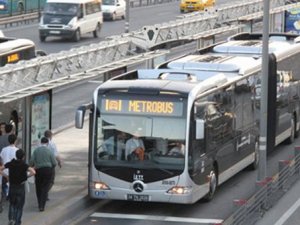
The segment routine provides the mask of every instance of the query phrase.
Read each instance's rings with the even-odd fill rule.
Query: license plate
[[[149,201],[149,195],[141,195],[131,194],[127,194],[127,200],[132,201]]]
[[[53,34],[60,34],[60,31],[51,31],[48,33]]]
[[[192,5],[187,6],[188,9],[193,9],[195,7]]]

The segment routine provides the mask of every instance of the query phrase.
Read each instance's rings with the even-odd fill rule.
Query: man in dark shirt
[[[23,207],[25,203],[25,182],[28,176],[26,172],[29,172],[29,176],[33,176],[35,174],[35,170],[27,165],[24,161],[25,154],[23,150],[21,149],[16,151],[16,158],[11,161],[0,167],[1,173],[6,167],[9,171],[9,183],[10,181],[9,190],[9,210],[8,212],[9,224],[16,225],[20,225],[23,211]]]
[[[36,170],[35,180],[36,194],[38,202],[39,209],[40,211],[44,211],[51,181],[53,170],[53,169],[56,165],[56,160],[54,155],[50,149],[48,147],[48,142],[49,142],[48,138],[44,137],[41,140],[41,146],[37,147],[34,151],[31,158],[30,163],[31,167],[33,165]]]

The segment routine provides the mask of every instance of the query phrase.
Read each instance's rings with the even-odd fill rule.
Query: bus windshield
[[[100,115],[97,119],[97,140],[94,154],[95,160],[95,164],[118,166],[146,168],[180,169],[182,170],[184,166],[185,142],[186,122],[183,104],[183,102],[172,102],[174,108],[173,115],[154,115],[144,112],[140,115],[130,114],[123,111],[123,114],[109,113],[101,108]],[[174,116],[175,111],[181,111],[178,116]],[[127,101],[123,99],[123,103]],[[150,105],[149,100],[148,105]]]

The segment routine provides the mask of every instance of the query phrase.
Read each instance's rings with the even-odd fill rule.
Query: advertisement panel
[[[32,99],[32,106],[31,122],[32,120],[31,129],[31,150],[33,150],[40,144],[40,140],[43,136],[45,130],[49,129],[50,125],[50,96],[49,92],[45,92],[47,93],[43,93],[33,96]]]
[[[287,32],[291,33],[300,34],[300,7],[299,7],[291,9],[287,10],[286,9],[285,16],[285,24],[284,31]]]

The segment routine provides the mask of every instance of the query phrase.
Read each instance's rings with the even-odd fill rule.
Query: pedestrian
[[[2,150],[2,149],[7,146],[9,145],[8,138],[9,135],[12,134],[13,130],[13,125],[11,124],[5,124],[5,126],[4,130],[1,131],[2,135],[0,137],[0,154]]]
[[[9,162],[16,157],[16,151],[19,149],[16,147],[17,137],[15,134],[10,134],[8,137],[8,141],[9,145],[3,148],[0,154],[0,159],[2,164],[4,165]],[[7,177],[3,176],[2,179],[2,196],[3,200],[4,198],[8,199],[9,187],[9,185]],[[6,173],[8,177],[8,174],[9,176],[8,170],[4,170],[4,173]]]
[[[0,173],[0,214],[3,210],[3,202],[2,187],[2,175],[1,174],[3,173]],[[0,167],[3,166],[3,165],[0,159]]]
[[[145,149],[143,140],[140,138],[141,134],[141,132],[139,129],[133,133],[132,138],[128,139],[126,142],[125,150],[125,154],[126,160],[134,160],[132,159],[144,160],[144,155]]]
[[[40,211],[44,211],[48,194],[49,188],[51,184],[53,169],[56,165],[56,161],[54,155],[48,147],[48,142],[49,144],[48,138],[42,136],[41,141],[41,145],[34,150],[30,161],[30,165],[34,167],[36,171],[35,180],[36,194],[38,202],[38,206]]]
[[[4,122],[0,122],[0,136],[5,134],[6,132],[5,131],[5,127],[6,123]]]
[[[35,170],[28,165],[24,162],[25,152],[21,149],[16,150],[16,158],[11,161],[0,167],[0,171],[5,177],[4,169],[8,169],[9,173],[9,183],[10,181],[9,190],[9,208],[8,213],[9,225],[20,225],[23,212],[23,207],[25,203],[25,183],[28,177],[35,175]]]
[[[2,135],[6,134],[5,129],[6,122],[5,124],[5,122],[1,122],[0,125],[0,153],[1,153],[3,147],[1,147],[3,145],[9,145],[7,136],[4,137],[6,138],[3,138],[4,136]],[[0,174],[0,213],[1,213],[3,209],[2,204],[2,177]],[[0,166],[2,166],[2,163],[0,159]],[[2,140],[1,140],[2,138],[4,139]],[[7,138],[7,143],[6,141]],[[3,141],[3,144],[1,144],[2,143]]]
[[[49,143],[48,144],[49,149],[51,150],[54,155],[57,162],[57,164],[61,169],[62,165],[62,161],[57,148],[55,143],[53,141],[53,134],[51,130],[47,130],[44,132],[44,136],[47,138],[48,138]],[[49,187],[49,191],[48,191],[49,193],[54,184],[55,178],[55,167],[53,167],[52,177],[51,178],[51,182]],[[48,196],[47,195],[47,200],[49,200]]]

